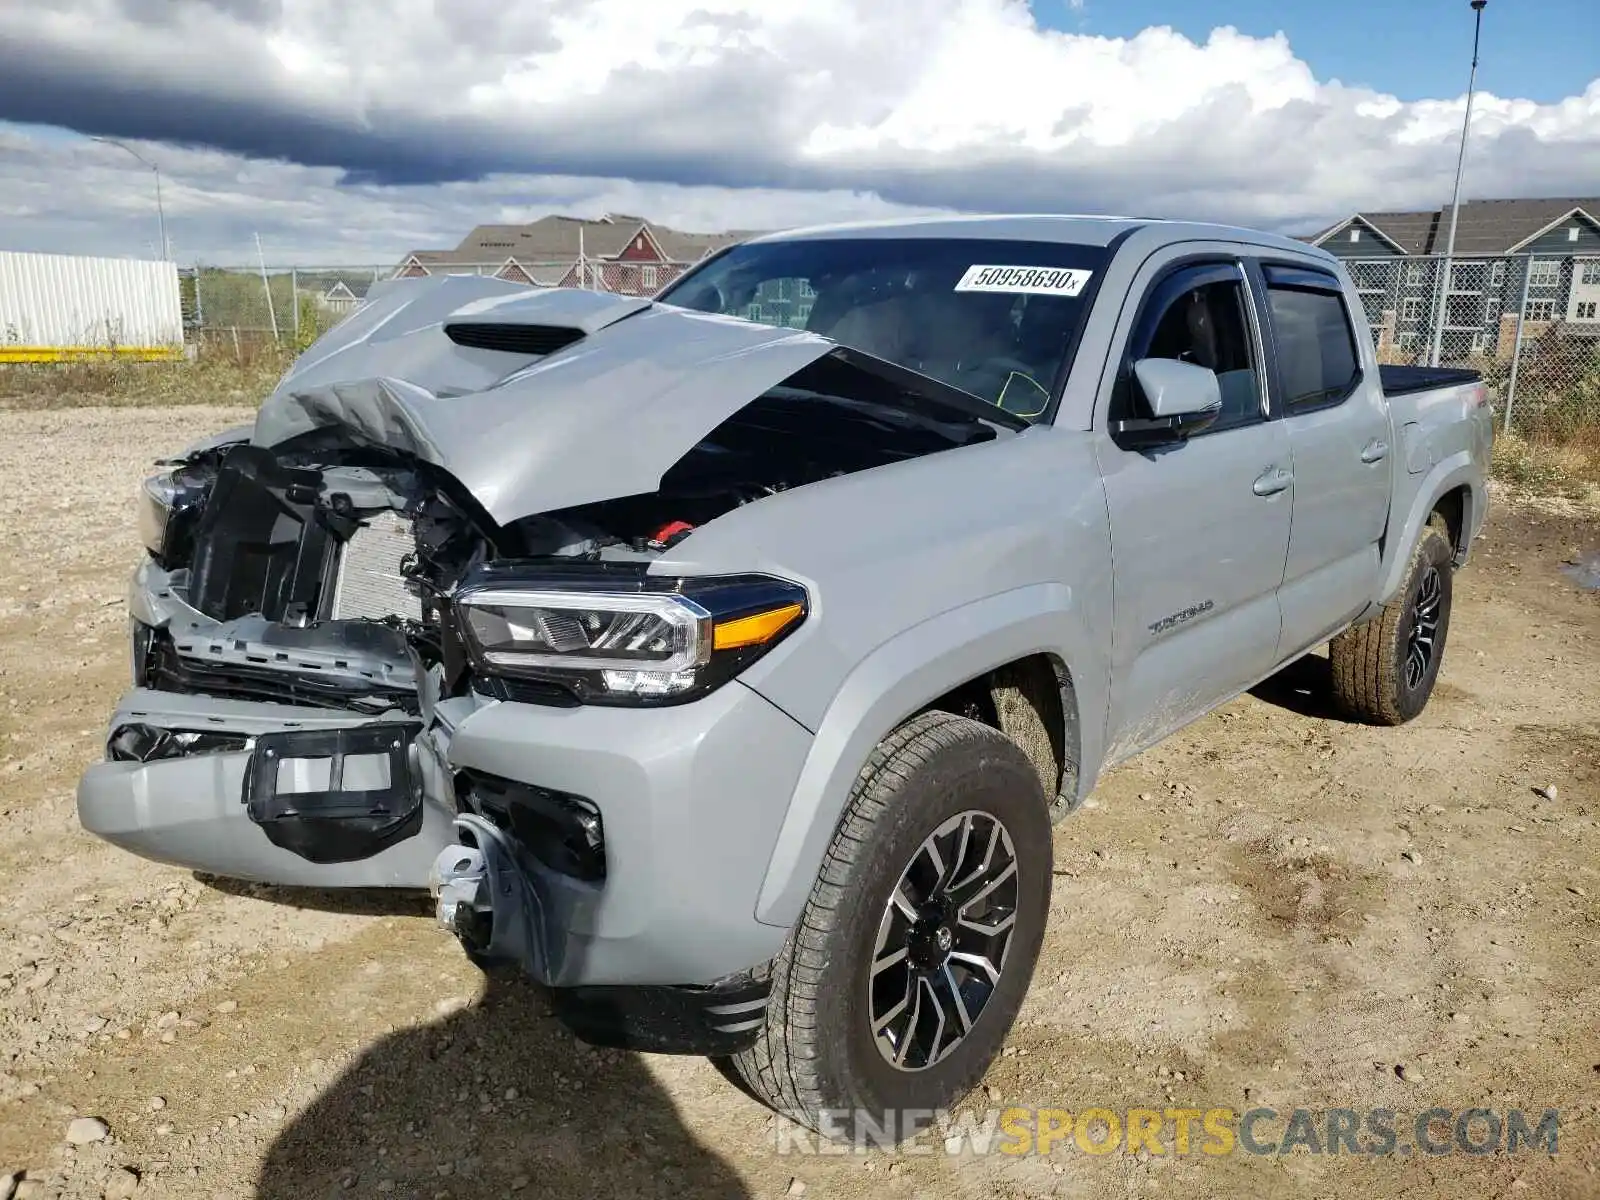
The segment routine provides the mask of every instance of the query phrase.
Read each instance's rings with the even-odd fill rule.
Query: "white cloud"
[[[473,224],[526,222],[552,211],[595,217],[609,211],[642,214],[682,229],[775,228],[826,221],[906,215],[936,210],[889,203],[869,193],[654,184],[627,180],[546,176],[497,176],[485,181],[399,187],[340,183],[339,170],[249,159],[217,151],[132,143],[161,168],[169,239],[180,262],[253,264],[258,231],[271,265],[391,265],[410,249],[454,246]],[[153,257],[159,240],[153,178],[148,171],[114,147],[0,125],[0,249]]]
[[[178,245],[209,255],[248,241],[250,226],[311,253],[393,254],[417,244],[451,243],[473,223],[514,211],[626,209],[690,226],[767,225],[931,207],[1109,211],[1209,217],[1299,230],[1358,207],[1436,206],[1449,192],[1464,98],[1409,101],[1318,79],[1283,37],[1255,38],[1221,27],[1200,43],[1161,27],[1121,40],[1040,28],[1023,0],[811,0],[800,6],[757,0],[450,0],[50,0],[9,31],[0,52],[0,118],[211,147],[202,151],[160,147]],[[1600,194],[1600,79],[1579,95],[1551,104],[1479,94],[1466,190],[1469,195]],[[116,154],[13,133],[0,185],[0,234],[7,243],[95,237],[97,228],[122,230],[145,201],[139,174],[112,171]],[[83,171],[105,172],[110,192],[80,187]]]

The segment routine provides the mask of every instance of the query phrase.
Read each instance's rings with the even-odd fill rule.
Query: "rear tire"
[[[1436,524],[1428,525],[1412,552],[1400,590],[1378,616],[1335,637],[1330,644],[1330,663],[1334,698],[1342,709],[1356,719],[1376,725],[1400,725],[1420,714],[1431,695],[1443,658],[1451,611],[1453,550],[1446,532]]]
[[[830,1137],[903,1140],[974,1087],[997,1055],[1031,981],[1048,913],[1051,884],[1051,829],[1037,769],[1024,752],[992,727],[937,710],[917,716],[883,739],[860,776],[800,920],[773,964],[766,1022],[754,1046],[725,1064],[758,1099],[791,1119]]]

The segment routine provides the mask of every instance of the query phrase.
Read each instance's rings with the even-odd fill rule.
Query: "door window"
[[[1113,410],[1113,420],[1136,415],[1132,398],[1131,365],[1142,358],[1169,358],[1203,367],[1216,374],[1223,405],[1222,416],[1200,436],[1264,420],[1259,375],[1252,348],[1253,341],[1240,269],[1234,264],[1210,264],[1183,268],[1159,283],[1148,298],[1131,343],[1132,350]]]
[[[1268,268],[1268,301],[1284,406],[1290,413],[1341,403],[1353,390],[1362,375],[1351,322],[1335,280],[1307,270]],[[1318,278],[1327,278],[1327,287],[1319,286]]]

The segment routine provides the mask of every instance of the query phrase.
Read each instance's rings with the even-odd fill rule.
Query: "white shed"
[[[45,362],[97,357],[149,359],[178,358],[183,354],[183,321],[177,268],[170,262],[0,251],[0,362]]]

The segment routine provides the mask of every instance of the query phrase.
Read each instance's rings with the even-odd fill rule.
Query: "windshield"
[[[811,330],[844,345],[935,378],[1029,420],[1044,418],[1086,311],[1090,283],[1107,256],[1103,247],[997,239],[837,238],[738,245],[680,280],[657,299],[692,310],[731,315],[768,325]]]

